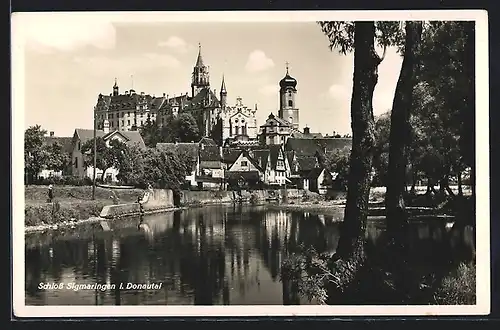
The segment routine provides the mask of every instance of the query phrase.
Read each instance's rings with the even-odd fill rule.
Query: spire
[[[223,73],[221,88],[221,94],[227,94],[227,93],[225,82],[225,78]]]
[[[288,76],[289,72],[289,62],[287,61],[285,62],[286,68],[286,73]]]
[[[201,43],[199,43],[199,51],[196,64],[196,67],[203,67],[204,65],[203,60],[201,54]]]
[[[114,88],[118,87],[117,83],[117,79],[115,76],[114,81],[114,86],[112,87],[116,87]]]

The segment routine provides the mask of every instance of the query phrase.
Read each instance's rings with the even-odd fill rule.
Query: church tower
[[[196,63],[193,69],[191,86],[192,90],[192,97],[198,94],[201,90],[205,88],[210,87],[209,78],[209,72],[208,67],[204,65],[203,59],[201,53],[201,44],[199,44],[199,51]]]
[[[299,130],[299,110],[296,105],[296,97],[297,91],[296,87],[297,83],[296,79],[289,75],[288,62],[286,64],[286,74],[284,78],[280,81],[280,92],[279,90],[280,98],[280,107],[278,113],[279,118],[283,119],[291,123],[293,128]]]
[[[115,77],[115,80],[113,88],[113,96],[118,96],[119,94],[119,88],[117,84],[117,80]]]
[[[221,108],[223,109],[226,107],[227,103],[227,93],[224,76],[223,74],[221,87],[220,94],[220,98]]]

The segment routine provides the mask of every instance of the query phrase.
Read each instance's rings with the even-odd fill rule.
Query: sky
[[[298,80],[296,103],[300,111],[300,128],[308,126],[312,132],[351,134],[350,103],[352,88],[353,54],[343,55],[329,49],[329,41],[315,21],[243,22],[193,22],[137,21],[75,14],[57,15],[42,13],[25,17],[13,38],[24,38],[24,108],[25,128],[38,124],[48,131],[54,131],[56,136],[71,136],[76,128],[93,128],[92,113],[99,93],[111,94],[115,77],[122,92],[133,87],[136,91],[158,96],[190,93],[191,74],[196,60],[199,43],[205,64],[209,66],[211,87],[219,93],[223,73],[225,77],[229,104],[234,104],[240,96],[244,104],[250,107],[258,106],[257,117],[258,125],[262,125],[270,113],[277,114],[279,82],[286,73],[285,63],[289,61],[289,73]],[[402,61],[394,49],[389,50],[379,69],[379,80],[375,90],[373,104],[375,116],[390,109]]]

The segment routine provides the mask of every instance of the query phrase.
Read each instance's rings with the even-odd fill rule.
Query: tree
[[[150,182],[154,187],[164,189],[171,189],[178,192],[185,180],[186,175],[191,169],[182,154],[169,151],[160,151],[156,149],[148,149],[142,150],[134,147],[129,150],[127,160],[122,163],[120,170],[119,177],[124,183],[145,188]]]
[[[112,167],[119,169],[125,160],[128,153],[126,144],[116,139],[109,140],[109,147],[102,137],[96,137],[96,167],[101,170],[102,170],[101,181],[104,181],[106,171]],[[82,153],[84,156],[84,163],[86,167],[93,166],[94,148],[94,140],[92,139],[82,145]]]
[[[160,143],[161,137],[161,133],[156,121],[152,120],[150,114],[148,114],[146,121],[142,127],[140,129],[140,133],[143,138],[145,145],[149,147],[154,148],[159,141]]]
[[[184,112],[179,115],[177,119],[177,123],[178,135],[180,142],[190,142],[199,141],[201,137],[199,129],[196,121],[190,113]]]
[[[340,237],[333,267],[334,275],[331,280],[339,291],[349,286],[365,259],[364,242],[363,236],[366,226],[375,136],[375,128],[372,104],[374,90],[378,80],[378,67],[385,55],[386,47],[391,43],[389,31],[395,24],[378,24],[368,21],[361,21],[357,22],[318,22],[330,41],[330,49],[339,48],[340,52],[344,54],[354,50],[354,73],[351,106],[352,148],[350,157],[347,199]],[[384,33],[379,34],[377,40],[384,48],[384,53],[381,57],[375,51],[376,27]]]
[[[70,155],[63,150],[63,146],[57,141],[49,145],[44,146],[46,149],[48,157],[46,163],[46,168],[51,170],[58,171],[64,171],[71,162]]]
[[[417,71],[419,66],[419,49],[421,42],[422,22],[408,21],[405,24],[405,42],[402,66],[396,88],[391,115],[389,143],[389,155],[388,172],[391,179],[387,181],[387,188],[385,200],[386,208],[386,219],[388,231],[394,240],[402,236],[402,230],[406,228],[407,216],[405,208],[404,197],[406,182],[406,173],[408,157],[408,149],[410,145],[410,116],[412,105],[412,97],[415,84]]]
[[[26,172],[28,184],[35,181],[38,174],[46,165],[49,157],[47,148],[44,148],[44,137],[47,132],[42,129],[40,125],[30,126],[25,132],[24,146],[25,174]]]
[[[347,148],[326,153],[321,161],[323,165],[328,171],[332,173],[336,173],[337,175],[333,181],[333,184],[336,189],[346,190],[347,186],[349,169],[349,164],[350,150]]]
[[[176,142],[188,142],[199,141],[201,137],[200,136],[199,129],[195,119],[190,113],[184,112],[177,117],[170,115],[167,116],[164,124],[160,132],[161,140],[163,142],[167,142],[171,143]]]

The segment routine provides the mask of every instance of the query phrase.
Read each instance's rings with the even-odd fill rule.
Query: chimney
[[[50,133],[50,137],[54,137],[54,131],[51,131]]]
[[[143,92],[141,92],[140,95],[143,96],[146,94]]]
[[[304,130],[303,133],[306,134],[310,134],[310,128],[306,126],[305,128],[304,126]]]

